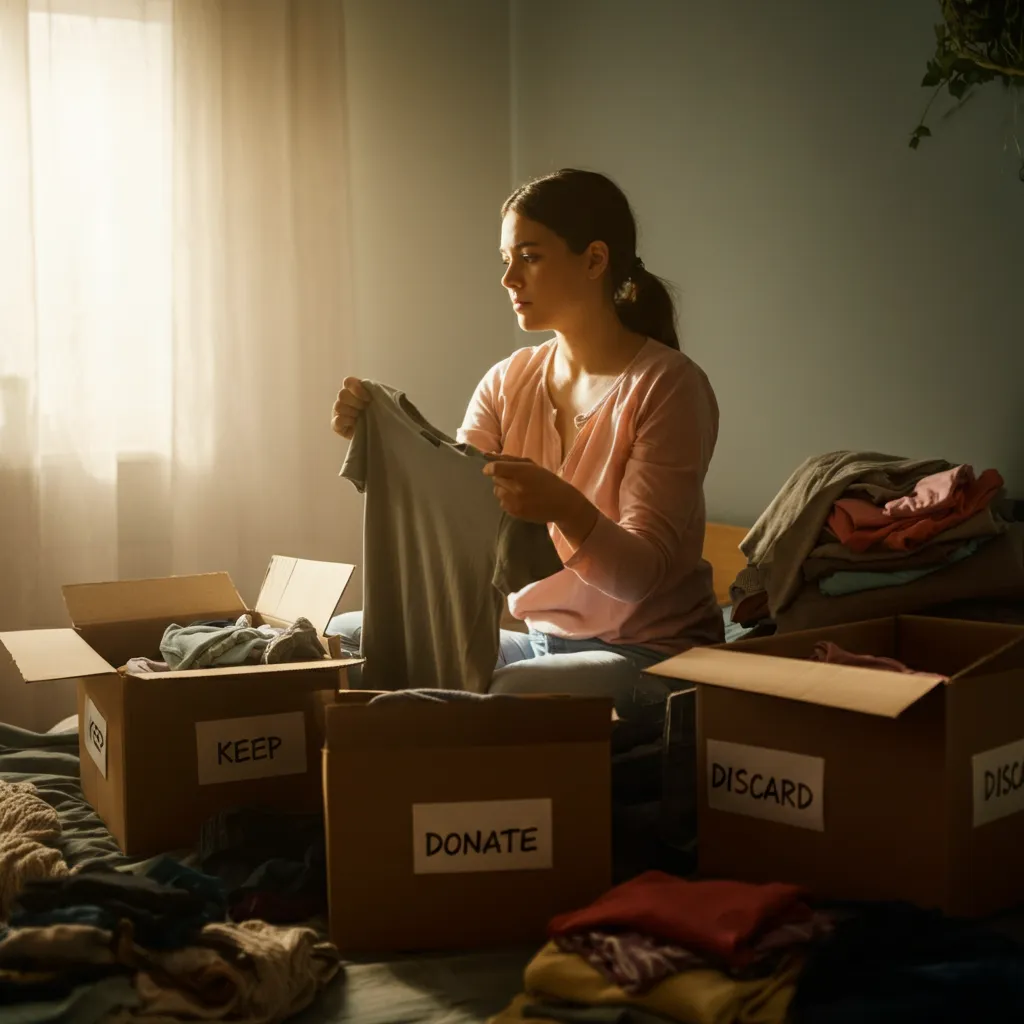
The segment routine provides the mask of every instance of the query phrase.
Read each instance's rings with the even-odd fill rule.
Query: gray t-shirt
[[[426,421],[403,393],[376,383],[363,382],[373,399],[359,420],[341,472],[366,497],[364,515],[364,582],[361,648],[366,661],[361,684],[367,689],[445,688],[485,692],[496,664],[503,596],[563,569],[546,527],[512,517],[500,508],[490,479],[481,473],[487,458],[471,445],[456,443]]]

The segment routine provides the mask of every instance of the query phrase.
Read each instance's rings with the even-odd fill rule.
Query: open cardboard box
[[[331,939],[347,954],[466,948],[543,941],[551,916],[589,904],[611,885],[611,701],[603,698],[507,697],[440,704],[397,699],[370,705],[374,692],[349,691],[326,709],[326,741],[323,757]]]
[[[77,678],[82,789],[127,855],[147,855],[195,844],[201,824],[217,812],[240,806],[314,813],[322,806],[320,755],[323,740],[323,708],[347,682],[347,670],[357,660],[341,661],[336,638],[320,639],[328,656],[322,661],[217,668],[152,674],[118,673],[117,668],[135,656],[153,656],[168,624],[234,618],[248,611],[256,624],[287,626],[303,615],[323,634],[353,572],[353,566],[273,556],[253,609],[247,608],[227,572],[68,586],[62,591],[74,628],[0,633],[0,657],[28,683]]]
[[[689,651],[650,669],[653,674],[694,683],[697,689],[696,761],[699,871],[704,876],[799,883],[819,897],[842,899],[901,899],[959,914],[984,915],[1024,901],[1024,875],[1017,863],[1024,835],[1024,627],[910,616],[900,616]],[[807,661],[820,640],[830,640],[848,651],[892,657],[921,672],[938,673],[947,679]]]

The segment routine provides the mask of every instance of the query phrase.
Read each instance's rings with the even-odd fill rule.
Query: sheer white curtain
[[[329,432],[329,407],[346,364],[349,342],[343,40],[338,0],[0,0],[0,630],[65,624],[60,584],[228,568],[246,597],[255,594],[270,553],[357,560],[358,524],[353,501],[336,479],[340,453]]]

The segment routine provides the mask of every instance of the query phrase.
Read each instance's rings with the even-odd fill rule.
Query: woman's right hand
[[[357,377],[346,377],[333,407],[332,428],[339,435],[347,439],[352,438],[357,421],[372,397]]]

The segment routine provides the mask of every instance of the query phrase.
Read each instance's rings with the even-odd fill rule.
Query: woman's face
[[[607,259],[604,243],[594,243],[580,255],[572,253],[564,239],[543,225],[511,210],[502,221],[500,252],[505,269],[502,282],[513,304],[521,329],[526,331],[559,330],[600,296],[600,277]]]

